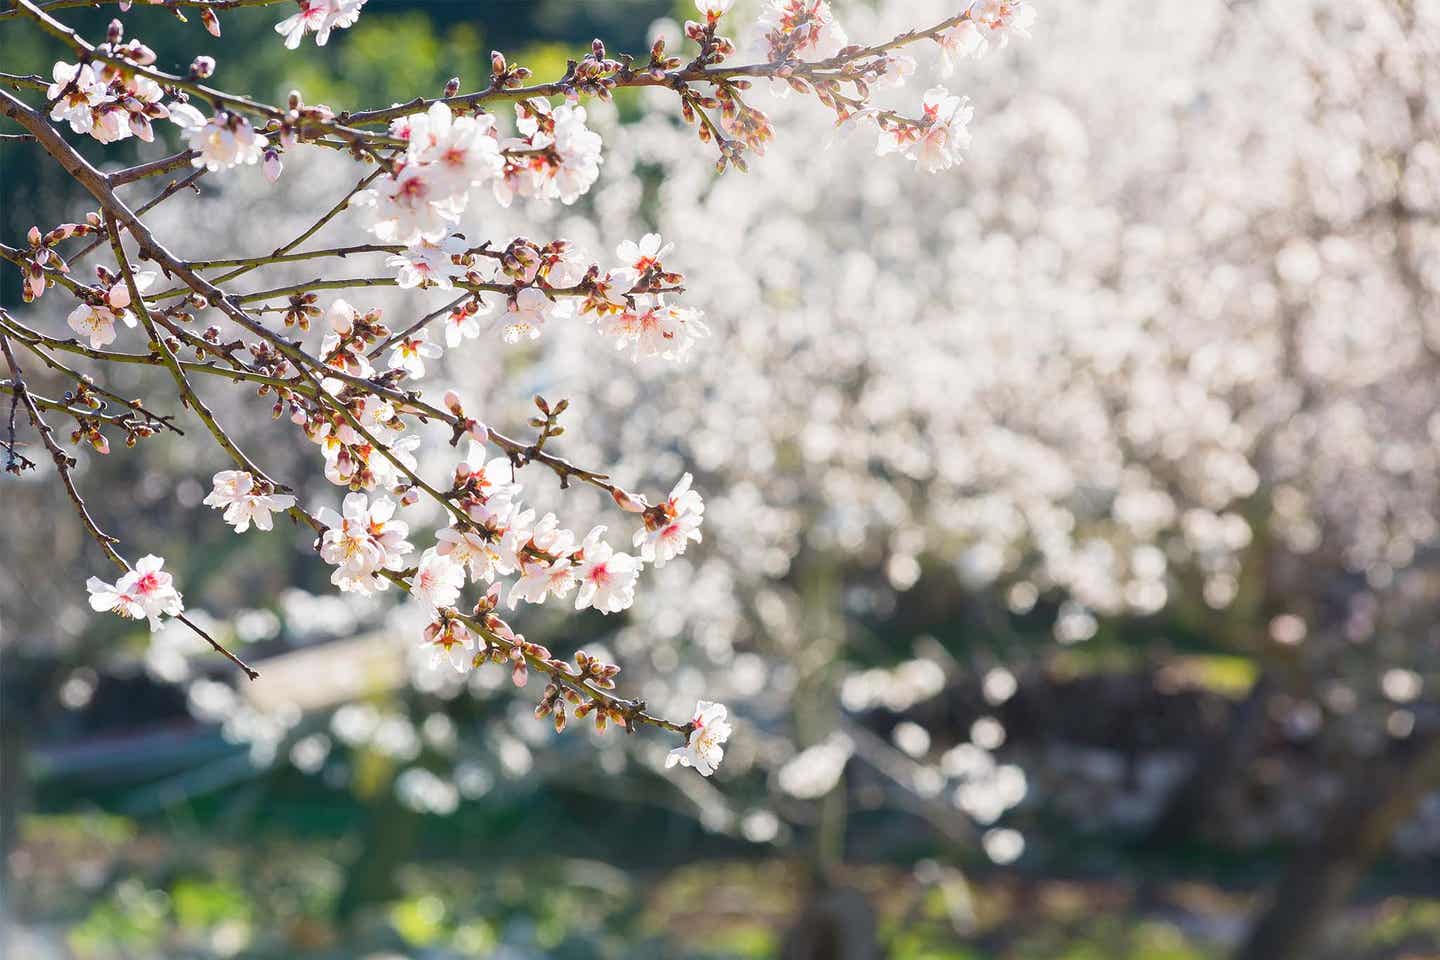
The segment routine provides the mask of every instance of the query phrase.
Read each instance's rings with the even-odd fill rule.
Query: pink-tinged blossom
[[[437,344],[429,343],[427,330],[421,330],[408,337],[402,339],[393,347],[389,362],[390,370],[403,370],[409,378],[416,379],[424,378],[426,372],[425,360],[430,359],[438,359],[443,353],[443,349]]]
[[[391,256],[386,260],[387,266],[398,268],[398,286],[402,288],[427,287],[449,289],[453,288],[453,279],[465,276],[465,268],[454,263],[452,256],[466,252],[466,244],[462,238],[452,235],[438,242],[422,239],[409,245],[403,252]]]
[[[969,57],[982,55],[987,44],[979,27],[971,20],[966,20],[936,35],[934,39],[941,51],[942,59],[941,74],[945,77],[951,76],[955,69],[955,61]]]
[[[358,193],[352,202],[358,205],[374,205],[375,219],[370,228],[377,238],[386,243],[412,244],[423,239],[438,243],[447,235],[458,217],[449,198],[433,184],[431,168],[423,164],[407,163],[399,172],[380,181],[378,187]]]
[[[489,531],[484,532],[474,529],[461,530],[452,527],[439,530],[436,534],[437,542],[436,551],[469,573],[472,582],[492,582],[497,574],[504,575],[514,571],[502,561],[498,547],[499,535]],[[511,510],[511,504],[501,504],[498,510],[492,510],[503,526],[503,516]]]
[[[665,502],[646,511],[644,515],[644,527],[637,531],[633,543],[640,550],[642,559],[659,567],[684,552],[689,541],[702,541],[701,526],[703,522],[704,504],[700,494],[691,488],[692,476],[687,472],[676,485]]]
[[[508,606],[513,610],[521,599],[533,604],[541,604],[550,594],[562,599],[576,584],[574,568],[568,558],[561,558],[549,563],[537,560],[527,560],[520,566],[520,576],[513,585],[507,597]]]
[[[811,61],[833,57],[849,43],[846,33],[835,19],[830,3],[825,0],[766,0],[758,24],[768,48],[770,60],[791,59]]]
[[[487,450],[482,443],[472,441],[465,461],[457,470],[457,481],[465,480],[485,502],[511,499],[520,492],[521,486],[515,479],[515,467],[507,457],[496,457],[486,460]]]
[[[667,756],[665,766],[669,768],[677,764],[687,767],[694,767],[698,772],[707,777],[712,775],[723,760],[724,752],[723,747],[732,733],[732,727],[729,721],[727,708],[722,704],[703,700],[697,702],[695,714],[691,722],[691,731],[684,745],[672,749]]]
[[[506,148],[536,152],[522,160],[509,162],[493,184],[494,198],[503,206],[508,206],[515,195],[561,200],[566,205],[573,203],[593,185],[599,174],[599,166],[603,161],[601,136],[585,125],[587,115],[584,107],[567,103],[554,108],[546,100],[537,98],[516,103],[516,128],[521,136],[505,141]]]
[[[1025,40],[1030,37],[1029,29],[1034,24],[1037,14],[1033,4],[1019,0],[977,0],[969,9],[970,21],[974,23],[981,40],[975,55],[982,56],[991,48],[1002,49],[1007,47],[1011,33]]]
[[[381,576],[382,571],[398,571],[405,567],[404,557],[413,551],[413,546],[405,540],[409,531],[408,524],[393,519],[396,504],[387,497],[378,497],[372,505],[365,493],[351,493],[344,498],[342,515],[327,507],[317,511],[317,518],[327,529],[322,536],[320,552],[323,560],[337,567],[331,581],[342,590],[366,594],[388,588],[388,581]]]
[[[290,49],[297,49],[308,31],[315,33],[317,46],[326,46],[332,29],[351,27],[357,20],[366,0],[299,0],[299,11],[276,25],[275,30],[285,38],[285,46]]]
[[[544,324],[550,315],[558,311],[558,307],[544,292],[535,287],[523,287],[506,301],[506,308],[499,318],[503,325],[502,334],[504,341],[512,343],[525,339],[535,340],[540,337]]]
[[[132,329],[138,322],[134,314],[128,309],[132,302],[129,284],[122,277],[113,280],[104,292],[103,301],[97,304],[81,303],[67,316],[68,326],[79,335],[89,338],[92,349],[99,349],[116,340],[115,325],[117,321]],[[133,274],[134,287],[143,295],[155,282],[156,274],[149,271],[140,271]]]
[[[576,610],[589,606],[606,614],[619,612],[631,606],[634,600],[634,591],[641,567],[639,561],[631,555],[616,552],[602,538],[606,528],[598,525],[587,536],[582,544],[580,557],[574,569],[580,585],[576,597]]]
[[[93,576],[87,583],[92,609],[103,612],[112,612],[129,619],[147,618],[152,631],[159,629],[162,616],[176,616],[184,611],[182,595],[175,589],[172,576],[163,571],[164,559],[153,555],[148,555],[138,560],[133,569],[122,575],[116,583],[110,585]]]
[[[973,110],[968,97],[953,96],[944,86],[936,86],[926,91],[922,100],[923,117],[919,125],[905,124],[882,130],[876,151],[877,155],[899,152],[915,160],[920,169],[931,173],[948,169],[962,160],[963,150],[969,146],[971,138],[967,125],[973,117]]]
[[[253,521],[257,529],[268,531],[273,528],[272,512],[284,512],[294,506],[295,498],[290,495],[262,492],[257,486],[254,477],[247,471],[220,471],[214,475],[212,492],[203,500],[205,504],[224,511],[224,520],[234,526],[236,533],[245,533]]]
[[[908,79],[916,72],[917,62],[913,57],[903,54],[889,54],[886,59],[884,70],[877,78],[877,84],[883,87],[898,88],[904,86]]]
[[[487,114],[454,116],[446,103],[435,103],[427,112],[409,117],[408,154],[411,162],[425,165],[438,196],[446,197],[457,214],[464,209],[469,189],[486,183],[501,174],[504,164],[494,132],[494,118]]]
[[[596,321],[597,330],[603,335],[617,339],[617,349],[632,349],[632,359],[659,357],[677,361],[685,359],[697,340],[708,337],[709,331],[698,310],[666,304],[661,296],[642,295],[635,298],[635,308],[601,316]]]
[[[425,644],[432,652],[431,665],[432,669],[445,660],[458,672],[463,673],[471,666],[476,642],[474,635],[463,622],[451,615],[444,615],[426,626],[423,635]]]
[[[411,584],[412,593],[419,599],[435,608],[450,607],[457,602],[465,580],[465,570],[450,557],[441,553],[434,547],[422,553]]]

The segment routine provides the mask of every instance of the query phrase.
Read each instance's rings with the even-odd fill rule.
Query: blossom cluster
[[[46,90],[51,119],[66,122],[74,132],[88,135],[102,143],[113,143],[133,136],[148,143],[154,139],[153,120],[167,118],[176,119],[173,112],[177,102],[165,103],[165,90],[155,80],[135,71],[132,67],[147,67],[156,61],[156,53],[137,39],[122,43],[123,31],[118,20],[111,23],[107,41],[96,49],[118,60],[76,63],[56,62],[52,69],[52,82]]]
[[[591,259],[570,241],[483,240],[465,219],[473,195],[488,196],[502,212],[528,199],[573,205],[596,185],[607,156],[582,98],[608,99],[619,85],[673,90],[684,120],[719,151],[718,166],[742,168],[775,137],[770,117],[747,99],[757,83],[814,96],[841,120],[869,117],[881,128],[881,153],[901,152],[929,171],[952,167],[968,144],[969,102],[937,86],[925,94],[918,119],[870,106],[871,87],[904,85],[917,66],[897,48],[929,39],[947,55],[979,55],[1025,33],[1034,16],[1027,3],[974,0],[939,25],[868,48],[852,44],[827,0],[765,0],[756,30],[765,61],[738,68],[723,64],[739,47],[719,32],[732,0],[697,0],[703,21],[684,28],[699,50],[688,62],[654,43],[648,61],[610,57],[599,39],[555,82],[526,87],[531,72],[492,53],[490,86],[465,95],[452,80],[441,97],[404,106],[340,113],[292,95],[275,107],[206,86],[216,61],[200,55],[182,77],[156,69],[156,54],[112,21],[104,43],[94,47],[39,6],[22,12],[75,54],[54,64],[40,108],[4,92],[6,111],[69,172],[82,168],[72,147],[45,132],[53,122],[102,142],[155,139],[153,121],[168,118],[184,132],[180,153],[85,182],[104,212],[29,237],[28,251],[2,250],[22,271],[27,301],[60,283],[77,296],[66,325],[88,347],[4,319],[3,334],[68,376],[47,350],[74,351],[94,361],[141,362],[168,369],[180,395],[235,465],[216,474],[205,500],[237,533],[272,530],[280,512],[316,531],[315,547],[340,591],[365,596],[397,586],[418,600],[427,617],[423,643],[462,671],[487,660],[507,660],[518,684],[532,667],[552,677],[538,710],[563,727],[566,714],[664,726],[687,737],[671,760],[713,774],[730,729],[725,708],[703,701],[685,726],[645,715],[643,703],[607,697],[618,667],[578,654],[573,668],[516,634],[497,611],[559,599],[609,615],[631,609],[642,571],[663,567],[700,539],[706,505],[686,473],[656,505],[550,453],[565,406],[538,399],[533,442],[514,441],[467,416],[453,391],[434,407],[416,389],[443,356],[492,322],[506,343],[530,342],[560,319],[588,325],[631,358],[685,359],[710,332],[700,311],[677,302],[686,278],[667,263],[673,248],[655,231],[620,243],[610,264]],[[305,142],[374,166],[330,213],[273,254],[235,260],[185,261],[154,236],[115,191],[129,183],[192,165],[189,179],[255,164],[276,184],[283,154]],[[326,480],[347,491],[341,504],[308,511],[227,436],[189,380],[213,375],[252,386],[316,446]],[[626,551],[606,540],[606,525],[574,529],[522,502],[519,470],[536,463],[602,490],[639,522]],[[90,580],[91,605],[156,625],[185,609],[162,560],[148,555],[113,583]],[[131,442],[169,423],[77,374],[77,390],[43,408],[76,419],[78,437],[105,451],[104,425],[124,427]],[[383,253],[389,277],[321,280],[244,294],[222,286],[232,278],[282,261]],[[323,308],[314,291],[350,286],[459,291],[458,300],[393,333],[377,309],[361,310],[340,298]],[[297,0],[298,10],[274,28],[293,50],[311,33],[319,45],[357,20],[365,0]],[[422,423],[442,423],[471,445],[444,484],[426,482],[416,456]],[[334,250],[295,249],[349,206],[367,207],[371,242]],[[118,269],[98,268],[93,286],[75,281],[59,244],[105,230]],[[408,519],[423,497],[445,512],[428,548]],[[318,347],[277,335],[263,321],[270,313],[307,335],[312,319],[325,317]],[[144,323],[144,352],[111,353],[121,329]],[[190,326],[203,310],[218,310],[234,328]],[[81,515],[113,561],[125,563],[76,498]],[[12,398],[24,396],[17,362],[7,352]],[[215,9],[205,6],[199,19],[212,36],[221,32]],[[158,270],[133,269],[126,241]],[[31,406],[33,424],[50,441],[40,406]],[[111,401],[150,421],[107,412]],[[179,287],[151,293],[160,274]],[[179,191],[175,181],[150,206]],[[8,459],[18,462],[12,427]]]

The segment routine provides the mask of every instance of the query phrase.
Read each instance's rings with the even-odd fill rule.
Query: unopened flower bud
[[[216,62],[212,57],[202,55],[195,58],[190,65],[189,72],[190,76],[195,79],[206,79],[213,75],[216,67]]]
[[[643,513],[649,507],[643,497],[638,497],[618,487],[611,489],[612,498],[623,511],[634,513]]]
[[[123,37],[124,29],[122,22],[118,19],[112,19],[109,24],[107,30],[107,42],[113,45],[118,44],[122,41]]]
[[[457,76],[448,80],[444,87],[444,97],[455,97],[459,93],[461,80]]]

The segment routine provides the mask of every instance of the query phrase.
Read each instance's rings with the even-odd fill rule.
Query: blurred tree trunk
[[[367,787],[365,825],[361,833],[362,845],[356,856],[346,867],[345,881],[335,907],[335,917],[342,927],[355,928],[367,923],[373,908],[399,896],[398,875],[401,868],[412,858],[420,827],[420,815],[400,802],[395,795],[392,778],[387,775]]]
[[[785,960],[878,960],[881,956],[874,911],[862,892],[838,886],[837,872],[844,862],[847,818],[846,777],[842,774],[834,787],[817,803],[817,820],[810,864],[811,890],[805,906],[786,935],[780,956]],[[836,686],[837,662],[844,645],[845,620],[842,605],[842,573],[831,558],[811,557],[800,579],[800,636],[780,638],[786,654],[799,671],[793,707],[797,745],[803,748],[819,744],[840,730],[840,709]]]
[[[13,855],[20,839],[20,819],[28,804],[28,782],[25,769],[27,723],[38,709],[36,691],[48,679],[12,649],[0,651],[0,711],[0,956],[19,955],[19,945],[9,941],[16,935],[15,894],[16,887],[12,874]]]
[[[1266,724],[1269,700],[1277,688],[1269,673],[1261,673],[1218,737],[1202,750],[1190,775],[1173,791],[1160,815],[1149,829],[1142,841],[1144,847],[1160,848],[1196,837],[1206,813],[1214,808],[1220,790],[1240,775],[1254,760],[1260,749]]]
[[[1233,960],[1307,960],[1321,942],[1329,919],[1344,903],[1376,857],[1383,851],[1397,827],[1410,816],[1424,796],[1440,784],[1440,732],[1412,745],[1412,750],[1399,765],[1377,775],[1356,778],[1328,815],[1320,836],[1294,858],[1248,934]]]

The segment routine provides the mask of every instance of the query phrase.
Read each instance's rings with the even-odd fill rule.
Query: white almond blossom
[[[432,548],[423,552],[411,584],[411,591],[417,598],[435,608],[449,607],[457,602],[465,581],[465,570],[452,558]]]
[[[691,488],[692,474],[686,473],[675,486],[665,502],[645,514],[645,526],[636,532],[633,545],[640,549],[643,560],[661,568],[669,560],[683,553],[689,541],[701,542],[702,536],[700,528],[703,522],[704,504],[701,495]]]
[[[665,765],[668,769],[677,764],[687,767],[693,767],[705,777],[711,776],[723,760],[724,752],[723,747],[732,732],[727,709],[723,704],[702,700],[697,702],[695,714],[691,722],[692,728],[684,745],[672,749],[667,755]]]
[[[169,118],[187,132],[188,146],[197,154],[191,161],[194,166],[214,171],[258,163],[269,140],[257,132],[243,115],[221,111],[206,120],[198,110],[189,104],[174,104],[169,109]]]
[[[716,21],[733,7],[734,0],[695,0],[695,6],[700,13],[706,16],[709,21]]]
[[[554,148],[559,157],[559,166],[554,170],[553,181],[554,192],[564,204],[571,204],[588,191],[598,178],[600,165],[603,161],[601,136],[585,125],[586,109],[580,105],[564,104],[553,110],[554,128]]]
[[[46,98],[55,101],[50,113],[52,120],[68,122],[73,132],[85,134],[92,133],[96,108],[115,99],[109,91],[109,85],[98,77],[92,64],[69,64],[56,61],[52,70],[53,83],[46,90]]]
[[[521,564],[520,575],[512,586],[507,598],[507,605],[514,610],[521,599],[533,604],[541,604],[550,594],[562,599],[576,585],[575,572],[569,558],[560,558],[548,563],[537,560],[526,560]]]
[[[398,286],[402,288],[431,287],[442,289],[453,289],[453,279],[463,277],[466,269],[454,263],[452,256],[466,252],[467,245],[461,237],[451,235],[437,242],[422,238],[408,246],[403,252],[391,255],[386,261],[387,266],[398,268]]]
[[[834,56],[849,43],[846,33],[836,20],[829,0],[766,0],[758,21],[758,26],[768,46],[772,61],[780,57],[810,61],[825,59]]]
[[[651,267],[659,265],[665,256],[669,254],[674,247],[674,243],[664,243],[659,233],[646,233],[639,242],[628,240],[621,243],[616,250],[617,258],[626,266],[641,274]]]
[[[257,489],[255,478],[247,471],[231,470],[219,472],[213,476],[213,491],[202,501],[207,505],[224,510],[223,519],[234,526],[236,533],[245,533],[253,521],[258,530],[269,531],[273,528],[272,512],[284,512],[294,506],[296,501],[292,495],[262,492]]]
[[[413,545],[406,541],[409,531],[408,523],[392,519],[397,505],[387,497],[379,497],[371,504],[366,494],[357,492],[345,496],[342,515],[327,507],[317,510],[317,518],[327,529],[321,539],[321,557],[336,568],[331,581],[343,591],[365,594],[387,589],[389,583],[380,573],[405,569],[404,557],[413,551]]]
[[[641,568],[639,561],[631,555],[614,552],[613,548],[602,539],[606,526],[594,527],[582,542],[582,553],[574,572],[580,583],[576,598],[576,610],[583,609],[588,606],[607,614],[625,610],[633,604],[635,587]]]
[[[425,166],[437,193],[448,198],[457,213],[464,209],[470,187],[484,184],[500,175],[504,165],[495,131],[494,117],[488,114],[454,116],[448,105],[436,102],[424,113],[409,117],[408,154],[411,161]]]
[[[457,672],[464,673],[471,665],[476,643],[475,637],[465,623],[452,616],[445,616],[427,625],[423,635],[424,642],[432,651],[431,668],[437,667],[442,660],[448,661]]]
[[[163,571],[164,559],[154,555],[147,555],[138,560],[133,569],[124,574],[113,584],[108,584],[96,577],[91,577],[87,582],[90,606],[97,611],[114,613],[128,619],[147,618],[152,631],[159,630],[163,616],[177,616],[184,611],[183,598],[175,588],[171,574]]]
[[[438,243],[449,234],[458,217],[451,198],[433,183],[431,168],[425,164],[407,163],[395,174],[380,181],[378,187],[357,193],[352,202],[359,206],[374,205],[375,217],[370,229],[383,242],[409,245],[424,240]]]
[[[428,331],[422,329],[408,337],[402,339],[393,347],[389,362],[390,370],[403,370],[409,378],[416,379],[424,378],[426,372],[425,360],[430,359],[438,359],[443,353],[443,349],[437,344],[429,342]]]
[[[565,309],[558,305],[537,287],[524,287],[507,300],[505,309],[498,318],[503,325],[502,335],[505,342],[515,343],[524,339],[537,340],[548,317]]]

